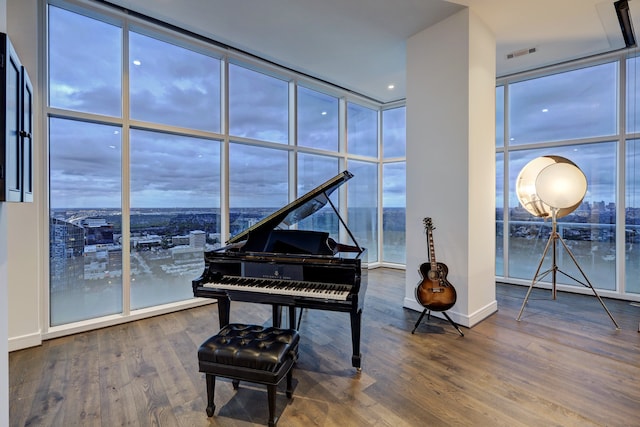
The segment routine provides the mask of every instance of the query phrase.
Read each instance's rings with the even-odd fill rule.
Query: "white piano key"
[[[319,299],[328,299],[346,301],[350,293],[349,287],[345,285],[297,281],[288,281],[257,278],[253,279],[244,277],[223,276],[219,281],[206,283],[201,286],[206,287],[225,290],[243,291],[279,295],[284,295],[305,297]]]

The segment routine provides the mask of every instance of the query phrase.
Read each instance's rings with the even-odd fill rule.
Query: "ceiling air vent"
[[[511,59],[534,53],[537,49],[535,47],[531,48],[523,49],[507,54],[506,57],[507,59]]]

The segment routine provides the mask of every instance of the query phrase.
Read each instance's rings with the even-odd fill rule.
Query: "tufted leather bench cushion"
[[[233,385],[236,390],[240,380],[265,384],[268,390],[269,426],[275,427],[278,419],[275,412],[276,406],[276,388],[283,378],[287,378],[287,396],[290,400],[293,392],[292,379],[292,369],[297,359],[298,345],[300,338],[296,330],[240,324],[230,324],[225,326],[215,335],[207,339],[198,349],[199,371],[206,373],[207,397],[207,405],[206,412],[209,417],[213,416],[215,411],[214,397],[215,391],[215,377],[219,376],[233,379]]]
[[[290,358],[295,359],[295,354],[290,353],[296,350],[299,339],[299,334],[296,330],[271,327],[266,328],[258,325],[230,324],[221,329],[219,333],[206,340],[200,347],[198,351],[198,358],[201,363],[213,363],[253,369],[271,372],[277,372],[284,361]]]

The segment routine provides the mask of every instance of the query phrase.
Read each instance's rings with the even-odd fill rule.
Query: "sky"
[[[120,207],[121,192],[131,190],[131,207],[220,207],[220,156],[226,156],[221,140],[221,59],[168,43],[133,26],[127,49],[130,55],[123,66],[122,51],[123,35],[122,28],[50,6],[50,107],[87,113],[88,123],[57,118],[50,119],[51,207]],[[509,85],[509,144],[515,148],[544,141],[578,140],[584,143],[568,148],[550,148],[513,152],[509,159],[511,183],[527,162],[540,155],[563,155],[576,163],[588,177],[587,201],[615,201],[617,148],[615,143],[591,144],[590,138],[616,134],[618,65],[609,63],[570,72]],[[285,148],[288,143],[288,82],[231,63],[229,67],[229,125],[233,143],[229,149],[231,207],[282,206],[288,200],[287,175],[289,159]],[[299,194],[340,172],[336,160],[322,155],[336,150],[338,142],[338,99],[306,87],[299,91],[298,144],[318,149],[299,161],[308,169],[300,174]],[[349,102],[348,111],[348,137],[350,153],[377,157],[375,111]],[[404,157],[404,109],[385,113],[383,127],[385,156]],[[385,167],[385,206],[404,206],[404,169],[396,165]],[[639,98],[637,90],[629,90],[627,125],[632,132],[640,125],[635,106]],[[139,129],[151,121],[158,130],[193,129],[197,137]],[[358,174],[349,184],[366,186],[377,178],[366,171],[359,184]],[[120,171],[129,158],[130,183],[122,183]],[[504,128],[502,105],[498,95],[498,137]],[[637,60],[628,71],[630,83],[635,85]],[[266,141],[271,150],[246,144],[252,140]],[[132,126],[129,140],[122,133],[122,123]],[[122,93],[129,83],[131,88],[129,100],[123,102]],[[629,176],[635,176],[635,161],[626,165]],[[640,188],[640,180],[627,182],[630,189]],[[640,197],[633,196],[627,201],[640,207]],[[129,110],[131,121],[123,120]],[[503,179],[498,167],[498,183]],[[511,196],[510,205],[518,204]]]
[[[123,38],[122,28],[51,6],[50,11],[50,107],[92,114],[90,123],[53,117],[50,122],[51,206],[57,208],[76,206],[119,207],[121,191],[131,190],[131,207],[220,206],[220,156],[224,154],[221,141],[221,62],[218,58],[168,43],[135,29],[130,33],[128,48],[129,55],[124,74],[121,50]],[[232,207],[261,206],[280,207],[288,201],[287,175],[289,158],[287,148],[289,137],[289,82],[231,63],[229,67],[229,127],[233,142],[229,148],[230,202]],[[315,153],[304,155],[307,168],[299,179],[300,192],[318,185],[340,172],[337,160],[326,155],[338,150],[338,99],[307,88],[300,88],[298,130],[300,145],[316,149]],[[377,117],[375,110],[348,103],[350,152],[377,159],[376,135]],[[402,151],[394,146],[405,144],[398,131],[404,131],[404,114],[390,114],[387,122],[388,146],[392,153]],[[122,183],[120,172],[128,156],[130,183]],[[129,110],[132,130],[127,141],[122,128]],[[121,92],[130,85],[129,109],[123,106]],[[197,137],[175,135],[178,127],[196,131]],[[159,130],[175,131],[170,133],[137,129],[150,122]],[[252,140],[266,141],[271,149],[249,145]],[[389,203],[400,203],[404,195],[389,196]]]
[[[576,145],[540,148],[523,151],[513,151],[509,157],[510,182],[512,188],[519,172],[530,160],[543,155],[560,155],[574,162],[586,175],[588,184],[587,193],[584,200],[590,202],[616,202],[616,193],[618,148],[616,135],[619,118],[617,89],[620,83],[618,65],[612,62],[511,84],[508,88],[509,96],[509,145],[516,148],[542,142],[577,141]],[[635,84],[637,60],[629,62],[630,66],[627,71],[629,88],[627,92],[628,102],[627,126],[628,132],[634,132],[639,122],[634,103],[639,99]],[[625,167],[628,177],[626,186],[628,193],[627,202],[628,206],[640,207],[640,194],[636,195],[636,187],[640,193],[640,179],[634,179],[637,170],[640,175],[640,157],[631,156]],[[502,106],[504,90],[497,88],[497,118],[504,114]],[[500,136],[504,131],[505,120],[498,120],[496,133]],[[627,152],[634,153],[635,142],[627,141]],[[516,206],[518,202],[512,191],[508,206]],[[496,143],[501,146],[503,138]],[[497,178],[502,181],[502,173]]]

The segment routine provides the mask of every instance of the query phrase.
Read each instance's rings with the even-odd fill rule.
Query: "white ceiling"
[[[233,47],[383,102],[405,98],[405,47],[407,38],[469,6],[495,34],[497,75],[502,76],[578,58],[625,48],[612,0],[324,0],[110,0],[115,4],[208,37]],[[531,47],[537,48],[535,53],[507,60],[506,54]],[[640,0],[629,0],[637,29],[640,22],[636,12],[640,11]],[[390,84],[396,85],[392,91],[386,87]]]

